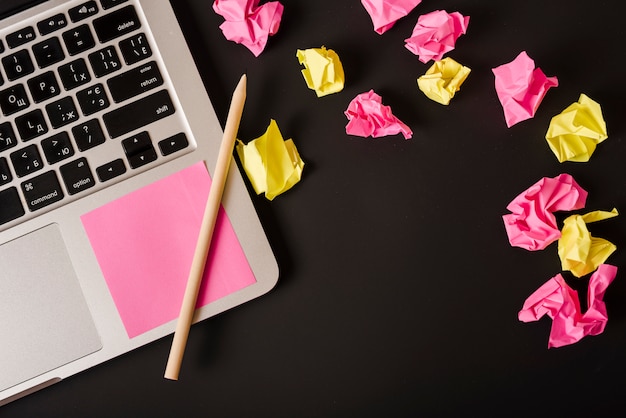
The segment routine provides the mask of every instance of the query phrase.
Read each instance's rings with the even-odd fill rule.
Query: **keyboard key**
[[[161,90],[103,115],[103,120],[111,138],[115,138],[130,132],[173,114],[175,109],[167,90]]]
[[[46,159],[49,164],[54,164],[74,155],[74,150],[67,132],[61,132],[43,140],[41,144]]]
[[[153,146],[144,150],[133,155],[127,156],[131,168],[135,169],[147,164],[157,159],[157,155]]]
[[[68,22],[64,14],[61,13],[45,19],[37,23],[38,30],[42,36],[49,34],[59,29],[66,27]]]
[[[64,195],[56,174],[54,171],[49,171],[24,182],[21,185],[29,210],[34,211],[38,210],[62,199]]]
[[[95,1],[89,1],[77,6],[69,9],[68,13],[70,18],[72,22],[77,22],[81,20],[85,19],[98,13],[98,7]]]
[[[98,120],[96,119],[91,119],[72,128],[72,133],[77,146],[80,151],[84,151],[101,144],[105,142],[105,137]]]
[[[81,58],[61,66],[58,70],[63,86],[66,90],[70,90],[84,84],[88,83],[91,79],[86,63],[82,58]]]
[[[142,132],[134,136],[123,140],[122,145],[129,162],[130,168],[137,168],[149,163],[157,159],[157,155],[151,140],[147,132]]]
[[[48,132],[48,128],[41,110],[37,109],[21,116],[19,116],[14,120],[21,138],[23,141],[27,141]]]
[[[72,56],[85,51],[95,46],[95,41],[89,27],[85,24],[74,28],[67,31],[62,34],[68,53]]]
[[[33,27],[29,26],[24,28],[10,34],[6,36],[6,41],[9,48],[15,48],[22,45],[35,39],[36,35]]]
[[[43,168],[43,162],[36,145],[33,144],[10,154],[10,158],[17,176],[22,177],[37,171]]]
[[[102,84],[98,84],[77,92],[76,96],[82,111],[85,116],[87,116],[107,108],[110,104],[104,88]]]
[[[28,107],[30,103],[26,94],[25,88],[22,84],[18,84],[8,89],[0,91],[0,108],[5,116],[7,116],[18,112]]]
[[[121,64],[115,48],[112,46],[108,46],[108,47],[90,54],[88,57],[95,75],[98,78],[111,73],[121,68]]]
[[[45,107],[51,124],[53,128],[57,128],[66,125],[75,121],[78,119],[78,113],[72,98],[68,96],[49,104]]]
[[[123,147],[126,155],[133,155],[138,153],[146,149],[152,148],[152,142],[148,133],[149,132],[143,131],[129,138],[124,139],[122,142]]]
[[[39,68],[44,68],[61,61],[65,56],[59,40],[58,38],[54,37],[33,45],[33,52]]]
[[[189,144],[185,134],[182,132],[173,136],[163,140],[158,143],[159,148],[163,156],[166,156],[186,148]]]
[[[0,224],[4,224],[25,215],[25,212],[20,199],[19,193],[15,187],[12,187],[8,189],[0,191]]]
[[[0,152],[11,148],[17,145],[17,140],[14,132],[10,122],[5,122],[0,124]]]
[[[159,86],[163,84],[163,79],[156,63],[153,61],[114,77],[108,80],[109,91],[112,97],[115,102],[120,102],[143,93]]]
[[[97,36],[101,43],[103,43],[124,35],[133,31],[141,27],[141,23],[133,6],[129,5],[98,18],[93,21],[93,25]]]
[[[60,94],[60,89],[55,76],[51,70],[47,72],[28,80],[28,86],[32,97],[35,103],[39,103],[57,95]]]
[[[8,161],[4,157],[0,157],[0,185],[3,185],[9,183],[12,179],[13,178],[9,167]]]
[[[83,157],[64,165],[60,167],[61,176],[70,195],[73,195],[94,186],[95,182],[88,164],[86,158]]]
[[[120,42],[119,45],[124,60],[127,65],[132,65],[142,60],[149,57],[153,54],[144,33],[140,33]]]
[[[108,9],[116,6],[119,4],[126,2],[128,0],[101,0],[101,4],[103,9]]]
[[[100,181],[103,182],[110,180],[123,174],[126,172],[126,167],[122,159],[117,159],[115,160],[96,168],[96,173]]]
[[[28,50],[24,49],[8,56],[2,58],[2,63],[5,69],[6,75],[9,80],[12,81],[31,73],[34,71],[34,66],[29,54]]]

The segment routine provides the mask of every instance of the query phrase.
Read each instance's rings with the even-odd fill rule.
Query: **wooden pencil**
[[[247,78],[245,73],[241,78],[233,94],[219,151],[218,157],[207,201],[184,295],[165,372],[164,377],[171,380],[178,380],[184,352],[193,318],[196,304],[217,217],[220,207],[223,193],[246,97],[246,90]]]

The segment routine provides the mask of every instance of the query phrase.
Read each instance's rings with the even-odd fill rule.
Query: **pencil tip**
[[[244,73],[241,77],[239,81],[238,86],[240,89],[247,88],[247,75]]]

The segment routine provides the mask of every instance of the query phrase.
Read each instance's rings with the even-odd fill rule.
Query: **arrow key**
[[[123,140],[122,145],[129,162],[131,168],[137,168],[149,163],[157,159],[157,154],[155,149],[147,132],[145,131]]]
[[[173,136],[163,140],[158,143],[159,148],[163,156],[166,156],[183,149],[187,147],[189,143],[184,133],[180,133]]]
[[[128,156],[129,163],[132,169],[138,168],[144,165],[156,160],[157,156],[156,152],[154,148],[150,148],[131,156]]]
[[[126,171],[126,167],[122,159],[117,159],[96,168],[96,173],[100,181],[103,182],[110,180],[125,173]]]

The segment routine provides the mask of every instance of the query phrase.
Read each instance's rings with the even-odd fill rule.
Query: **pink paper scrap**
[[[110,292],[128,336],[132,338],[177,318],[179,313],[194,252],[211,181],[204,162],[199,163],[113,201],[82,216],[81,220],[91,243]],[[196,307],[201,307],[254,283],[256,280],[223,207],[219,213]]]
[[[457,12],[449,13],[443,10],[439,10],[420,16],[413,30],[411,37],[405,40],[405,47],[418,56],[421,62],[426,63],[431,60],[437,61],[441,60],[444,54],[454,49],[457,40],[461,35],[466,33],[470,18],[463,15]]]
[[[548,348],[565,346],[576,342],[588,335],[598,335],[604,331],[608,318],[604,296],[606,290],[617,274],[617,267],[603,263],[590,277],[587,296],[587,310],[583,313],[581,309],[577,292],[567,285],[562,275],[558,274],[543,285],[527,298],[518,316],[519,320],[523,322],[537,321],[546,314],[553,320],[548,343]]]
[[[390,107],[382,104],[382,98],[371,89],[369,92],[363,93],[356,96],[350,103],[346,111],[344,112],[349,121],[346,127],[346,134],[365,137],[379,137],[401,133],[406,140],[412,137],[412,132],[410,128],[393,115]]]
[[[281,21],[284,7],[279,1],[272,1],[259,6],[259,0],[215,0],[213,8],[216,13],[222,16],[225,20],[220,27],[226,39],[244,45],[257,57],[262,53],[266,46],[269,36],[274,35],[278,31]]]
[[[561,233],[557,226],[553,212],[580,209],[584,207],[588,193],[578,185],[570,174],[562,174],[554,178],[544,177],[510,202],[507,208],[512,213],[503,215],[504,225],[511,245],[532,251],[541,250],[560,238]]]
[[[549,88],[558,86],[558,77],[547,77],[540,68],[536,68],[533,60],[523,51],[511,62],[491,69],[495,76],[495,89],[504,111],[506,123],[510,127],[521,121],[534,117],[535,113]]]
[[[397,21],[410,13],[415,7],[421,3],[421,0],[361,0],[362,4],[371,17],[374,27],[375,33],[382,34],[391,28]]]

